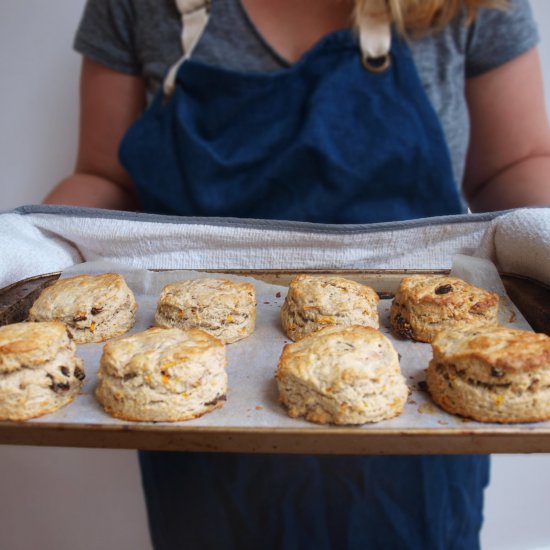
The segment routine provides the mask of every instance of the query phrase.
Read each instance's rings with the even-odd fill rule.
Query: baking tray
[[[233,425],[220,422],[228,405],[199,419],[176,423],[137,423],[113,419],[97,405],[93,417],[81,421],[74,403],[50,415],[26,422],[0,422],[0,444],[35,445],[180,451],[338,454],[450,454],[525,453],[550,452],[550,422],[510,425],[483,424],[446,414],[433,404],[424,390],[422,365],[407,381],[412,390],[405,413],[396,419],[360,426],[336,426],[312,424],[300,419],[290,419],[276,398],[276,386],[272,375],[246,411],[247,422]],[[211,274],[219,273],[250,277],[273,285],[286,286],[296,273],[335,274],[367,284],[379,293],[383,305],[388,306],[402,277],[413,273],[448,274],[442,270],[207,270]],[[534,280],[509,274],[500,274],[508,295],[535,331],[550,334],[550,288]],[[0,325],[25,320],[29,308],[42,289],[59,278],[60,273],[52,273],[23,280],[0,290]],[[275,423],[265,421],[266,414],[278,415]],[[271,304],[278,307],[284,298],[283,294]],[[424,346],[429,345],[409,342],[403,345]],[[231,378],[228,403],[231,398]],[[273,359],[275,367],[279,356]]]

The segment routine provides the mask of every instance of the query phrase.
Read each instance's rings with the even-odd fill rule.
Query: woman
[[[550,203],[550,132],[545,114],[533,23],[526,1],[515,0],[503,12],[496,1],[402,0],[214,0],[209,11],[205,3],[167,0],[90,0],[75,43],[83,55],[81,133],[76,171],[49,195],[45,202],[189,215],[301,220],[325,223],[366,223],[461,213],[467,208],[480,211]],[[255,548],[476,548],[482,519],[483,488],[488,480],[488,457],[359,457],[141,453],[140,458],[153,538],[156,548],[192,547]]]

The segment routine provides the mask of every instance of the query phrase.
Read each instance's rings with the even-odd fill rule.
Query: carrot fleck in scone
[[[398,355],[391,343],[381,332],[371,327],[353,326],[349,327],[327,327],[305,337],[299,341],[285,346],[280,359],[276,376],[281,401],[288,409],[289,416],[294,417],[304,416],[306,420],[319,423],[350,424],[360,424],[379,421],[397,416],[403,411],[408,394],[408,388],[400,369]]]
[[[58,320],[64,322],[77,343],[100,342],[125,333],[134,325],[137,306],[133,293],[121,275],[116,273],[106,273],[98,275],[81,275],[60,279],[43,290],[29,312],[29,321],[37,321]]]
[[[198,278],[178,282],[166,285],[161,292],[155,316],[156,325],[162,327],[177,327],[182,329],[199,328],[220,339],[226,343],[232,343],[247,337],[254,331],[256,318],[256,298],[254,285],[247,282],[238,282],[224,279],[206,278]]]
[[[76,346],[63,323],[55,322],[18,323],[0,327],[0,420],[24,420],[50,413],[72,402],[80,390],[84,376],[83,361],[75,355]]]
[[[96,396],[107,412],[117,418],[140,421],[180,421],[195,418],[222,406],[225,402],[227,389],[226,352],[224,342],[199,329],[182,330],[175,328],[170,329],[154,327],[143,332],[109,342],[105,345],[100,363]]]
[[[498,319],[499,295],[474,286],[458,278],[426,275],[415,275],[403,278],[391,306],[390,313],[390,322],[395,332],[403,337],[424,342],[431,342],[438,332],[447,328],[461,328],[488,325],[497,325]]]
[[[462,330],[448,330],[439,334],[432,343],[433,357],[427,370],[427,385],[434,401],[448,412],[484,422],[512,423],[541,421],[550,418],[550,337],[544,334],[502,327],[482,327]]]
[[[302,274],[297,276],[291,281],[288,292],[281,310],[281,321],[283,329],[290,339],[296,341],[313,332],[329,326],[345,326],[358,325],[378,328],[379,324],[377,308],[379,298],[377,294],[372,288],[354,281],[335,276],[325,276]]]

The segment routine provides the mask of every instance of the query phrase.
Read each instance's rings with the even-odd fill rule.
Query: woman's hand
[[[471,137],[463,186],[464,192],[472,211],[502,210],[517,207],[540,205],[550,205],[550,128],[545,108],[540,62],[536,48],[483,75],[467,80],[466,90],[471,122]]]
[[[118,148],[123,135],[129,127],[139,116],[145,108],[145,85],[142,78],[119,73],[85,58],[82,65],[80,92],[80,129],[78,154],[75,171],[72,175],[60,182],[43,201],[48,204],[62,204],[126,210],[137,210],[137,203],[134,189],[130,177],[118,161]]]

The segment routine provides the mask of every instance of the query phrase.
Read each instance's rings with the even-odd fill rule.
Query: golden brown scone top
[[[190,279],[168,284],[163,288],[160,297],[159,302],[166,304],[170,304],[181,308],[190,307],[190,304],[194,304],[198,307],[207,304],[212,307],[217,305],[231,307],[235,307],[248,306],[251,302],[255,302],[255,289],[254,285],[248,282],[242,282],[225,279],[207,278],[198,278],[196,279]]]
[[[398,293],[406,293],[407,299],[410,303],[432,303],[439,306],[446,306],[460,308],[468,308],[481,313],[485,310],[493,308],[499,301],[499,295],[474,286],[457,277],[445,276],[436,276],[414,275],[402,278]]]
[[[117,377],[139,373],[147,373],[157,374],[163,370],[192,361],[210,351],[225,347],[224,342],[200,329],[182,330],[178,328],[166,328],[154,327],[145,331],[123,338],[108,342],[104,347],[101,362],[101,368],[107,373]]]
[[[354,380],[369,379],[376,374],[381,375],[399,369],[398,356],[391,343],[380,331],[371,327],[361,326],[337,327],[324,328],[305,337],[297,342],[285,345],[280,358],[277,377],[281,377],[281,372],[290,368],[295,375],[307,383],[309,379],[322,387],[330,388],[343,382],[350,383]]]
[[[336,310],[342,310],[354,308],[356,304],[353,300],[354,297],[362,298],[376,305],[379,301],[379,296],[373,289],[368,286],[352,280],[336,276],[317,275],[305,274],[299,274],[293,278],[290,284],[290,289],[294,294],[295,297],[305,304],[310,303],[315,305],[322,313],[326,310],[329,314]]]
[[[455,330],[446,330],[437,335],[432,344],[435,362],[443,356],[446,363],[466,359],[477,359],[502,372],[517,372],[550,367],[550,336],[545,334],[498,326],[489,326],[479,328]]]
[[[68,347],[72,349],[76,347],[70,338],[64,323],[57,321],[50,321],[46,322],[24,322],[7,325],[0,327],[0,373],[12,372],[24,366],[28,368],[36,368],[52,360],[58,353],[61,348]]]
[[[106,273],[97,275],[81,275],[60,279],[50,286],[46,287],[34,303],[29,312],[29,319],[39,319],[45,311],[50,318],[62,318],[68,315],[72,318],[80,314],[85,316],[95,312],[99,313],[105,308],[121,302],[121,298],[131,293],[123,277],[117,273]]]

